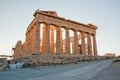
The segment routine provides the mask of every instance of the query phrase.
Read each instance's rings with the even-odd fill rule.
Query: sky
[[[86,24],[91,23],[97,26],[98,27],[97,32],[96,39],[97,37],[97,42],[98,54],[101,55],[105,54],[106,53],[114,53],[118,55],[120,55],[120,13],[120,0],[75,0],[77,1],[73,0],[0,0],[0,54],[4,54],[4,55],[8,54],[9,55],[13,54],[12,49],[15,45],[18,40],[22,40],[24,43],[26,30],[33,18],[34,11],[38,9],[41,10],[46,10],[55,11],[57,12],[59,16],[79,22]]]

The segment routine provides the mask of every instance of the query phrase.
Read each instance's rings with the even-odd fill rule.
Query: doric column
[[[97,36],[93,35],[93,45],[94,55],[97,56],[98,55],[97,52],[97,46],[96,41],[96,37]]]
[[[56,35],[56,53],[60,53],[61,48],[60,50],[61,47],[60,44],[60,26],[57,26]]]
[[[72,42],[72,54],[74,54],[74,49],[75,45],[74,44],[74,39]]]
[[[48,53],[50,52],[50,25],[48,24],[46,24],[46,41],[45,48],[45,52]]]
[[[70,54],[70,39],[69,32],[69,28],[66,28],[65,32],[66,30],[66,37],[65,48],[65,52],[68,54]]]
[[[37,53],[39,53],[40,43],[40,24],[37,20],[36,24],[36,28],[35,37],[35,42],[34,51]]]
[[[60,50],[61,48],[60,52],[63,53],[63,45],[62,34],[63,30],[61,28],[60,31]]]
[[[38,26],[37,31],[38,29],[37,34],[37,52],[40,52],[40,24],[41,23],[37,22],[37,28]]]
[[[85,55],[85,38],[84,40],[85,36],[84,38],[84,32],[81,31],[80,34],[81,32],[81,50],[83,55]]]
[[[47,25],[43,24],[43,32],[42,36],[43,34],[42,39],[42,43],[41,52],[45,52],[45,48],[46,40],[46,26]]]
[[[78,53],[78,40],[77,31],[75,29],[74,34],[74,52],[75,54]]]
[[[51,53],[54,53],[54,27],[51,27],[51,36],[50,40],[51,38],[50,43],[50,49]]]
[[[92,48],[91,39],[91,35],[89,34],[88,33],[87,38],[88,50],[88,55],[92,55]]]

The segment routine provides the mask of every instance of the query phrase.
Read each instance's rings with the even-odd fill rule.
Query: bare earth
[[[120,69],[119,71],[120,66],[120,62],[112,63],[113,60],[101,60],[101,61],[85,62],[81,62],[77,64],[58,65],[54,66],[44,66],[37,68],[30,68],[14,70],[6,71],[0,71],[0,80],[120,80]]]

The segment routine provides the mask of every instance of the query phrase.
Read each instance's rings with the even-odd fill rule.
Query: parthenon
[[[28,27],[25,36],[26,34],[25,42],[23,43],[19,40],[16,44],[14,52],[14,57],[21,57],[35,53],[40,54],[53,54],[72,55],[76,54],[81,55],[97,56],[98,55],[97,50],[96,35],[96,31],[97,27],[95,25],[91,24],[85,24],[71,20],[60,17],[58,15],[55,11],[46,11],[36,10],[33,16],[34,16],[34,18],[31,23],[30,23]]]

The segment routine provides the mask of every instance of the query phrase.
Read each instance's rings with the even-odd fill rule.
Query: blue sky
[[[33,18],[33,13],[34,13],[36,9],[45,10],[50,10],[57,11],[58,15],[65,18],[70,19],[87,24],[90,23],[92,23],[98,26],[97,35],[97,41],[98,51],[100,55],[102,55],[108,52],[113,53],[117,53],[115,54],[120,55],[120,51],[119,47],[120,39],[120,1],[118,0],[76,0],[77,1],[73,0],[0,0],[0,54],[11,54],[11,48],[16,44],[17,40],[22,40],[24,43],[26,29]]]

